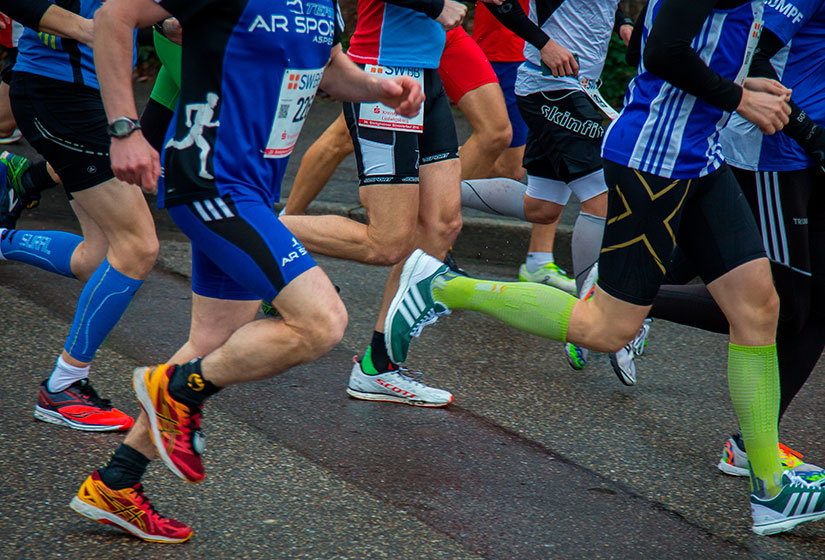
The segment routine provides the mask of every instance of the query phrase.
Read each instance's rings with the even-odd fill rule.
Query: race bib
[[[278,98],[277,112],[274,120],[264,154],[265,158],[281,158],[289,156],[293,150],[317,91],[324,68],[309,70],[285,70],[281,88]]]
[[[604,114],[611,120],[613,120],[618,117],[619,113],[608,104],[599,91],[600,80],[594,80],[581,77],[579,81],[585,93]]]
[[[408,118],[396,114],[395,110],[381,103],[361,103],[358,122],[359,126],[388,130],[421,133],[423,129],[423,109],[416,117]],[[373,65],[366,64],[364,70],[369,73],[384,78],[389,78],[397,76],[410,76],[417,80],[423,89],[424,85],[424,70],[420,68],[397,67]]]
[[[761,14],[757,14],[754,21],[751,26],[748,37],[742,66],[733,82],[742,87],[747,76],[763,27],[763,21],[761,18]]]

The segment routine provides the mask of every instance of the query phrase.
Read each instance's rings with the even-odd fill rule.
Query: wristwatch
[[[108,135],[114,138],[123,138],[127,137],[137,130],[141,129],[141,127],[138,120],[127,117],[119,117],[113,120],[107,127]]]

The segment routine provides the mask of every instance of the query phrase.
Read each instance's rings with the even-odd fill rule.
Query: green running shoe
[[[576,295],[576,284],[575,280],[567,276],[565,271],[559,267],[556,263],[550,262],[539,268],[534,272],[529,272],[526,264],[522,264],[519,269],[518,280],[522,282],[527,282],[542,283],[562,290],[568,293]]]
[[[40,197],[39,193],[33,196],[28,193],[27,186],[33,190],[30,177],[26,174],[31,164],[27,158],[5,151],[0,154],[0,162],[5,168],[5,182],[0,177],[0,218],[0,227],[12,229],[16,226],[16,222],[24,209],[35,208],[39,203]]]
[[[385,322],[385,335],[386,345],[390,360],[394,363],[403,363],[406,359],[411,338],[419,336],[422,328],[436,322],[439,317],[451,313],[446,306],[434,300],[432,293],[432,283],[435,278],[449,272],[449,268],[445,264],[417,248],[405,262],[401,275],[398,289],[390,305]]]
[[[819,520],[825,518],[825,489],[813,486],[806,482],[792,471],[785,471],[782,476],[782,489],[778,495],[769,499],[764,499],[752,494],[750,498],[753,523],[752,531],[760,535],[770,535],[790,530],[800,523]]]
[[[565,355],[570,366],[575,370],[582,370],[586,366],[589,355],[589,350],[585,348],[577,346],[571,343],[565,343]],[[598,263],[595,263],[588,273],[582,286],[580,298],[586,301],[592,298],[595,291],[595,285],[598,279]]]

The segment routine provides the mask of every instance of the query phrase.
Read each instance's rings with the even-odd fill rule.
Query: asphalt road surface
[[[569,369],[560,344],[517,332],[477,313],[457,312],[429,328],[412,344],[409,366],[424,371],[427,382],[455,393],[455,404],[440,410],[352,400],[344,393],[353,355],[361,354],[369,340],[387,270],[323,258],[319,262],[339,287],[351,318],[344,341],[324,358],[266,381],[227,388],[206,405],[203,426],[207,437],[206,480],[200,485],[184,485],[160,464],[152,464],[145,479],[146,491],[159,511],[194,526],[195,536],[183,545],[150,544],[78,516],[66,506],[82,481],[123,439],[119,434],[88,434],[36,421],[32,415],[39,382],[49,374],[70,326],[80,284],[18,263],[0,262],[0,314],[4,333],[0,358],[5,384],[0,396],[0,558],[120,559],[125,558],[397,559],[714,558],[825,559],[825,522],[802,525],[790,533],[764,538],[751,534],[747,480],[723,475],[715,468],[725,439],[735,427],[725,379],[726,338],[655,320],[646,353],[639,360],[639,385],[621,386],[603,355],[594,356],[583,372]],[[160,261],[93,363],[92,378],[101,394],[134,415],[139,410],[131,390],[131,369],[167,358],[186,339],[190,301],[188,243],[159,213]],[[815,463],[825,462],[825,436],[818,421],[825,406],[825,363],[821,363],[782,421],[782,440]],[[77,230],[62,194],[54,191],[19,223],[20,228]],[[469,272],[491,278],[515,278],[515,266],[499,264],[493,234],[489,257],[460,262]],[[316,134],[335,114],[330,103],[308,127]],[[340,192],[353,193],[352,180],[340,175]],[[25,144],[11,148],[26,153]]]

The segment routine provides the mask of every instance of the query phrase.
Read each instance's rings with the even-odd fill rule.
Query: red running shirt
[[[526,60],[523,53],[524,41],[501,24],[492,14],[484,2],[478,1],[476,9],[472,37],[478,44],[490,62],[520,62]],[[518,0],[526,14],[529,13],[529,0]]]

